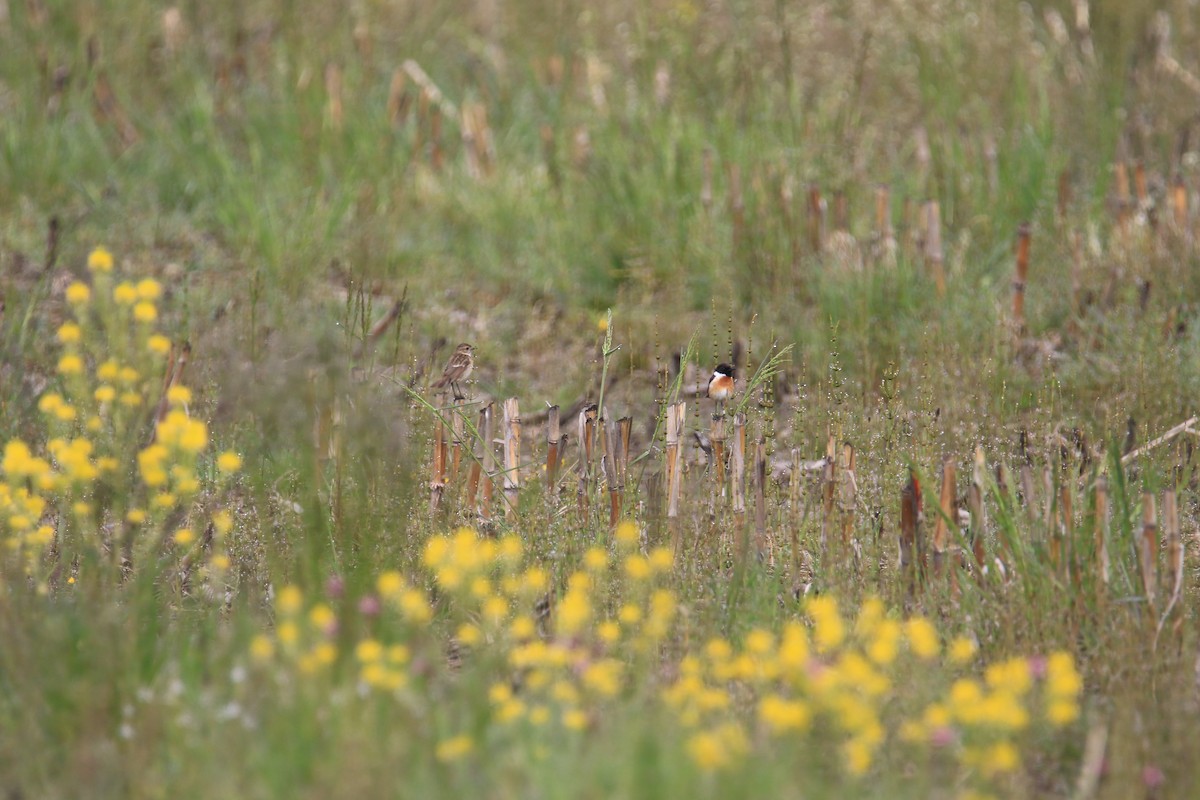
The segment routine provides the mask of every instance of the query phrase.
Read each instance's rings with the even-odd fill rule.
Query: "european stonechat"
[[[735,386],[734,367],[723,363],[717,366],[709,382],[707,392],[709,397],[716,401],[722,409],[726,401],[734,394]]]
[[[431,385],[436,389],[442,389],[448,386],[452,389],[455,400],[461,400],[465,397],[460,392],[458,384],[466,380],[470,375],[474,367],[473,346],[467,342],[458,345],[454,353],[449,360],[441,378]]]

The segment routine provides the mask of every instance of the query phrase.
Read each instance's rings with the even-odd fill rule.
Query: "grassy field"
[[[1200,26],[1190,2],[649,2],[189,2],[0,0],[0,793],[10,797],[1193,797],[1200,794],[1196,435],[1200,376]],[[478,363],[459,404],[430,387],[460,340],[475,343]],[[717,361],[736,363],[741,390],[719,419],[703,388]],[[584,448],[586,404],[601,403],[604,425]],[[547,405],[558,406],[564,438],[550,458]],[[520,424],[507,425],[500,404],[519,399]]]

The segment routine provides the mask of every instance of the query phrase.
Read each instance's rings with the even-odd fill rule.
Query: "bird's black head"
[[[716,366],[715,372],[732,378],[734,377],[734,368],[728,364],[722,363]]]

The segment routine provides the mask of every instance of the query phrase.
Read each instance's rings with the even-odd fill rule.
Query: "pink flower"
[[[1047,657],[1040,655],[1029,657],[1027,661],[1030,672],[1033,678],[1040,680],[1045,677],[1047,669]]]
[[[930,742],[933,746],[941,748],[951,746],[955,741],[955,732],[953,728],[949,726],[940,726],[931,733]]]
[[[338,599],[344,594],[344,581],[339,575],[332,575],[327,580],[325,586],[325,591],[327,596],[333,599]]]
[[[360,614],[369,617],[377,616],[381,610],[381,604],[378,598],[373,595],[365,595],[359,600],[358,607]]]
[[[1149,789],[1156,789],[1162,786],[1165,782],[1165,776],[1162,770],[1156,765],[1148,765],[1143,768],[1142,775],[1142,780],[1145,786]]]

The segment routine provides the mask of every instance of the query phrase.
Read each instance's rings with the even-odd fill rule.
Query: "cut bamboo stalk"
[[[841,527],[841,543],[844,549],[850,544],[854,527],[857,498],[856,457],[854,447],[849,443],[844,443],[839,473],[839,484],[840,488],[838,502]]]
[[[1056,503],[1056,494],[1052,470],[1047,464],[1042,471],[1042,484],[1044,503],[1040,518],[1043,522],[1043,529],[1040,535],[1044,537],[1049,536],[1052,540],[1055,535],[1053,531],[1055,518],[1054,514]],[[1051,553],[1052,560],[1057,557],[1055,552]]]
[[[553,502],[557,484],[557,475],[560,459],[559,446],[561,437],[560,420],[560,408],[555,405],[548,408],[547,423],[547,459],[546,463],[547,491],[548,499]]]
[[[432,169],[436,172],[441,172],[444,161],[442,141],[442,126],[443,120],[441,106],[435,105],[430,108],[430,138],[431,142],[430,161]]]
[[[725,454],[724,450],[725,440],[725,414],[714,413],[711,418],[709,439],[711,444],[714,464],[713,478],[717,488],[716,496],[721,497],[725,496]]]
[[[430,484],[430,514],[435,514],[439,507],[446,484],[445,441],[445,427],[440,411],[436,418],[433,446],[433,459]]]
[[[628,416],[618,419],[618,440],[619,444],[618,455],[618,476],[621,492],[625,491],[629,473],[629,463],[631,448],[632,418]]]
[[[1129,180],[1127,165],[1123,162],[1117,162],[1114,166],[1116,193],[1117,230],[1123,235],[1127,232],[1130,214],[1129,210],[1131,203]]]
[[[686,402],[678,402],[667,407],[666,428],[667,489],[668,519],[671,525],[674,544],[677,552],[682,543],[680,538],[677,520],[681,495],[683,456],[683,435],[686,418]]]
[[[581,517],[586,519],[589,508],[592,455],[594,444],[594,431],[597,414],[597,405],[588,403],[579,413],[577,434],[578,438],[579,462],[578,466],[579,474],[577,497],[578,506]]]
[[[389,123],[394,129],[405,123],[410,103],[409,96],[406,91],[407,81],[407,75],[402,68],[396,68],[393,72],[389,88],[387,104],[387,112]]]
[[[900,546],[900,569],[905,587],[910,598],[916,593],[920,578],[920,566],[923,561],[923,546],[920,528],[921,504],[921,491],[919,481],[915,473],[910,471],[910,478],[901,490],[901,505],[899,542]]]
[[[743,413],[734,414],[733,425],[733,436],[730,455],[730,490],[733,512],[739,516],[745,513],[745,431],[746,419]]]
[[[849,216],[848,201],[844,190],[836,190],[834,197],[834,203],[833,224],[836,231],[848,232],[849,228]]]
[[[1174,226],[1176,234],[1186,239],[1189,232],[1188,217],[1188,195],[1186,186],[1181,175],[1176,174],[1171,188],[1171,200]]]
[[[822,477],[822,515],[820,531],[820,544],[823,562],[826,562],[829,555],[829,543],[833,522],[837,473],[836,464],[836,442],[832,434],[828,437]]]
[[[824,205],[819,187],[815,184],[810,184],[808,191],[808,212],[809,240],[810,248],[813,254],[819,256],[823,251]]]
[[[482,497],[479,509],[479,516],[485,520],[491,517],[491,502],[494,491],[496,467],[496,462],[494,442],[494,403],[489,403],[481,412],[482,425],[480,429],[483,435],[482,448],[482,460],[484,472],[482,487]]]
[[[327,117],[333,130],[340,131],[344,125],[344,113],[342,93],[342,74],[340,66],[335,63],[328,63],[325,68],[324,78],[327,97]]]
[[[504,492],[506,501],[505,518],[510,521],[514,519],[517,511],[520,485],[521,437],[521,423],[518,400],[514,397],[505,400],[503,404],[504,444]]]
[[[1095,491],[1094,544],[1095,542],[1096,567],[1099,579],[1097,583],[1097,590],[1101,598],[1107,595],[1110,578],[1110,564],[1107,546],[1108,504],[1108,485],[1107,478],[1102,475],[1097,480]]]
[[[946,281],[941,229],[940,206],[938,200],[931,200],[927,202],[925,215],[926,223],[925,254],[926,262],[933,276],[939,296],[944,296],[946,292]]]
[[[1166,577],[1171,589],[1169,607],[1174,607],[1182,598],[1184,579],[1184,550],[1179,521],[1175,489],[1168,489],[1164,494],[1164,521],[1166,545],[1167,571]]]
[[[1058,522],[1056,530],[1057,541],[1053,544],[1059,560],[1055,565],[1058,569],[1060,574],[1065,574],[1070,577],[1074,577],[1074,570],[1071,562],[1072,558],[1073,514],[1073,507],[1071,487],[1068,481],[1062,480],[1059,487]]]
[[[897,243],[891,219],[890,189],[888,185],[882,184],[875,189],[875,236],[877,244],[876,260],[880,265],[895,266],[897,255]]]
[[[1148,610],[1152,613],[1156,605],[1157,579],[1158,527],[1155,500],[1153,493],[1146,492],[1142,496],[1143,522],[1139,545],[1139,558],[1142,576],[1142,581]]]
[[[1164,494],[1164,522],[1167,556],[1167,580],[1171,588],[1165,608],[1156,626],[1155,641],[1155,650],[1163,628],[1173,615],[1178,616],[1173,630],[1177,636],[1181,636],[1184,618],[1181,607],[1179,615],[1174,612],[1183,599],[1184,575],[1184,547],[1180,533],[1175,489],[1168,489]]]
[[[450,473],[447,485],[458,486],[458,476],[460,471],[465,432],[465,418],[461,412],[456,409],[451,418],[451,438],[452,444]]]
[[[935,576],[940,576],[945,565],[945,554],[950,549],[951,526],[957,523],[956,493],[956,467],[952,458],[948,456],[943,459],[940,504],[941,512],[936,523],[932,541],[933,570]]]
[[[1140,212],[1144,212],[1150,207],[1150,201],[1148,191],[1147,178],[1143,161],[1139,160],[1134,164],[1134,187],[1137,207]]]
[[[482,475],[483,464],[485,457],[485,443],[484,432],[486,428],[490,405],[479,410],[478,426],[476,430],[479,435],[474,444],[474,457],[469,471],[465,497],[463,505],[464,509],[473,510],[476,506],[476,499]]]
[[[971,483],[968,490],[968,508],[970,515],[970,541],[978,578],[982,581],[985,562],[985,545],[984,538],[987,527],[986,508],[983,501],[986,470],[985,455],[981,446],[977,446],[974,455]]]
[[[1013,283],[1012,314],[1014,330],[1018,336],[1023,335],[1026,329],[1024,306],[1028,272],[1031,231],[1029,222],[1022,222],[1018,229],[1016,247],[1016,276]]]
[[[799,540],[801,495],[802,452],[797,448],[791,451],[791,470],[789,482],[789,515],[791,562],[794,590],[798,589],[798,579],[801,563]]]
[[[766,503],[765,496],[767,476],[766,442],[764,437],[760,437],[755,446],[755,524],[754,555],[760,559],[766,554]]]
[[[615,528],[620,518],[621,501],[619,471],[618,465],[619,435],[615,422],[605,424],[602,421],[601,426],[608,429],[605,438],[605,445],[607,451],[603,459],[610,502],[610,526]]]

